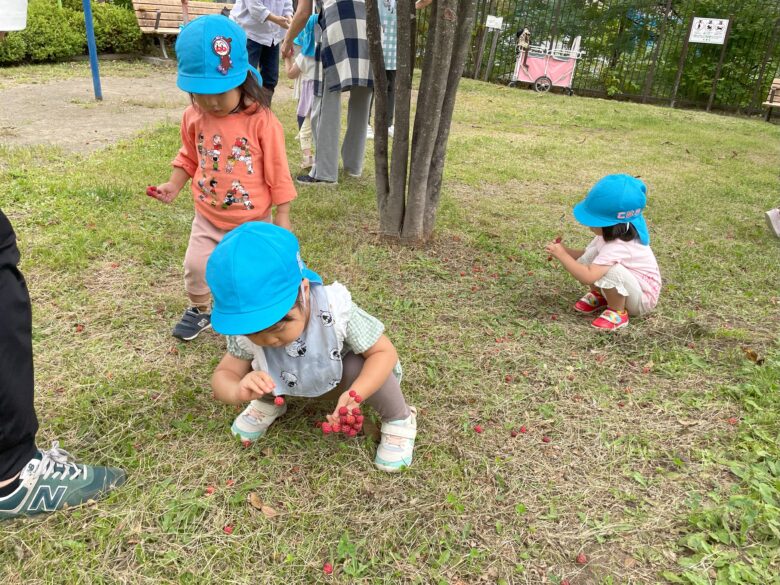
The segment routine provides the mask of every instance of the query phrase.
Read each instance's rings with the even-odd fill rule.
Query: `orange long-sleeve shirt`
[[[289,170],[286,154],[283,129],[275,115],[267,108],[255,107],[223,117],[216,117],[191,105],[184,112],[181,127],[182,146],[172,164],[183,169],[192,177],[191,189],[196,210],[219,229],[230,230],[246,222],[266,219],[272,207],[293,200],[297,195]]]

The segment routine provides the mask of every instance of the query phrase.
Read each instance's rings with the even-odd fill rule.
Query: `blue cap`
[[[306,278],[315,283],[322,284],[320,276],[307,268],[301,258],[297,239],[290,231],[266,222],[247,222],[229,232],[216,247],[209,258],[206,269],[206,279],[214,300],[211,318],[212,326],[219,334],[236,335],[255,333],[275,324],[290,311],[297,299],[302,280]]]
[[[245,81],[249,70],[257,77],[258,84],[262,85],[262,78],[257,70],[248,63],[247,42],[246,35],[239,25],[223,15],[208,15],[195,18],[180,31],[175,46],[178,64],[177,86],[185,92],[200,94],[221,94],[239,86]]]
[[[301,47],[301,52],[304,56],[313,57],[315,56],[315,50],[314,27],[317,23],[319,19],[319,14],[312,14],[307,21],[305,26],[292,42]]]
[[[623,223],[631,223],[637,231],[642,244],[649,245],[650,239],[646,223],[642,214],[646,204],[646,185],[637,178],[624,174],[607,175],[597,182],[589,192],[584,200],[577,204],[573,210],[574,217],[582,224],[589,227],[605,227]]]

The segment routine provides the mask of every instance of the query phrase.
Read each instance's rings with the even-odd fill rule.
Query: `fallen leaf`
[[[747,347],[743,347],[743,352],[746,358],[751,361],[757,365],[762,365],[764,362],[764,358],[760,356],[754,349]]]

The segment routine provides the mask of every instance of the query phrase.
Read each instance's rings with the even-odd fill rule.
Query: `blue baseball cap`
[[[582,224],[589,227],[605,227],[623,223],[631,223],[637,231],[642,244],[649,245],[650,239],[646,223],[642,214],[646,204],[646,185],[637,178],[624,174],[615,174],[606,176],[597,182],[589,192],[584,200],[577,204],[573,210],[574,217]]]
[[[255,333],[275,324],[291,310],[297,300],[301,283],[304,278],[321,285],[321,277],[307,268],[301,258],[298,241],[290,231],[266,222],[247,222],[229,232],[216,247],[209,258],[206,269],[206,279],[214,300],[211,318],[212,326],[219,334],[236,335]]]
[[[178,65],[177,85],[182,91],[198,94],[220,94],[240,86],[245,80],[250,71],[257,77],[258,84],[262,85],[262,78],[258,71],[248,63],[247,38],[241,27],[227,17],[215,14],[195,18],[180,31],[175,47]]]

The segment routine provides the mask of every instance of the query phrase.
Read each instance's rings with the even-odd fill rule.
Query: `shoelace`
[[[85,473],[85,467],[77,464],[73,462],[73,458],[66,450],[59,448],[59,441],[53,441],[51,450],[43,451],[40,466],[41,474],[44,479],[48,479],[51,475],[72,480],[77,478],[83,473]]]

